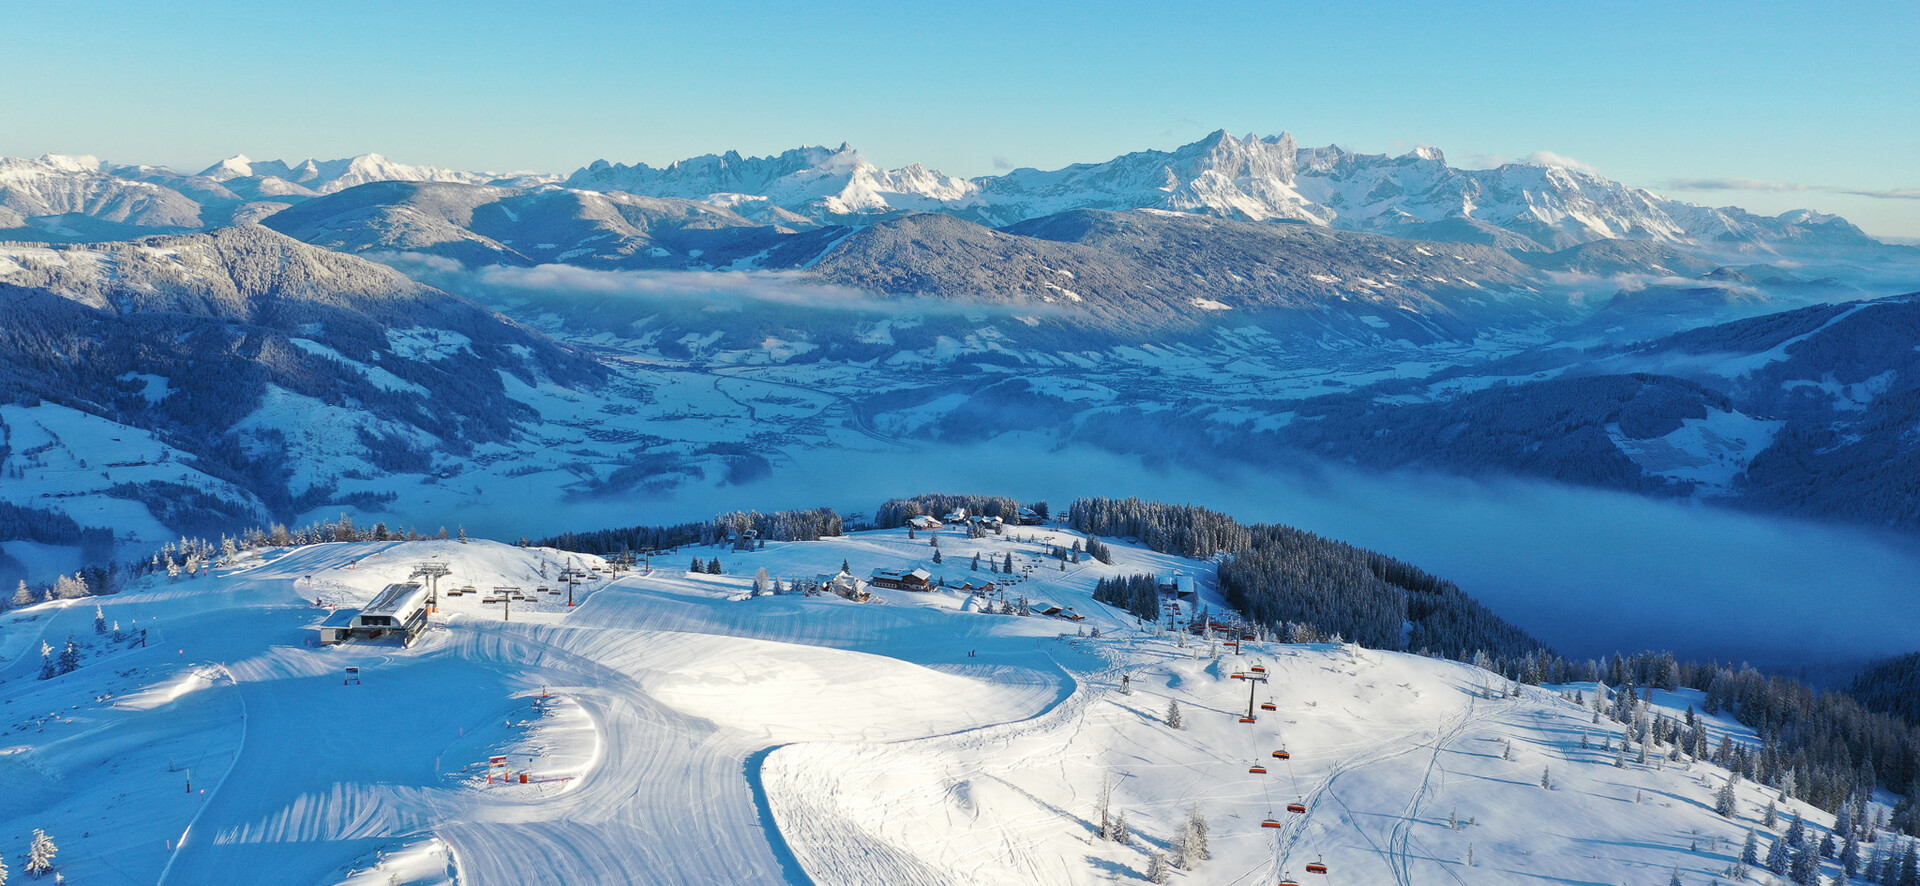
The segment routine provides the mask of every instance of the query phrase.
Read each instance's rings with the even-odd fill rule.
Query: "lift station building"
[[[389,636],[399,636],[404,644],[410,645],[428,626],[428,590],[417,583],[396,583],[387,586],[362,609],[338,609],[318,626],[321,645],[333,645],[352,639],[377,639]]]

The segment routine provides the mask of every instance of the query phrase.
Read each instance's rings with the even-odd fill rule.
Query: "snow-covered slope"
[[[596,558],[480,541],[332,544],[250,554],[237,564],[103,598],[30,607],[0,620],[1,774],[0,838],[21,847],[36,827],[58,842],[57,868],[73,882],[320,884],[1140,883],[1156,854],[1171,856],[1190,814],[1207,822],[1209,857],[1170,875],[1175,884],[1280,882],[1324,863],[1330,884],[1617,882],[1703,882],[1729,868],[1773,793],[1742,783],[1730,819],[1711,808],[1726,772],[1652,748],[1647,763],[1600,747],[1619,738],[1555,690],[1519,689],[1468,665],[1346,646],[1247,642],[1238,650],[1137,625],[1087,598],[1098,576],[1189,570],[1213,606],[1207,565],[1115,544],[1116,563],[1057,566],[1044,547],[1071,539],[1058,529],[976,540],[947,533],[947,579],[1008,578],[952,568],[972,550],[1017,561],[1012,596],[1073,607],[1086,621],[982,614],[967,593],[883,591],[869,604],[828,596],[753,596],[750,576],[762,568],[780,579],[931,564],[926,543],[895,530],[739,552],[702,549],[655,558],[651,573],[609,576]],[[357,606],[428,561],[448,567],[433,628],[411,648],[379,640],[318,649],[304,642],[332,605]],[[79,668],[39,681],[40,644],[74,636]],[[562,567],[594,568],[569,609],[556,579]],[[1746,729],[1706,716],[1706,741],[1758,742]],[[1658,694],[1649,713],[1677,717],[1698,695]],[[726,575],[681,573],[690,555],[719,557]],[[509,612],[481,600],[503,586],[530,593]],[[1102,810],[1128,823],[1125,843],[1099,838]],[[1831,817],[1789,801],[1820,837]],[[1259,666],[1270,680],[1260,686],[1231,678]],[[1250,724],[1238,721],[1252,701],[1271,704]],[[93,632],[95,604],[110,630]],[[1165,722],[1178,704],[1185,728]]]
[[[456,259],[468,265],[565,263],[585,267],[686,268],[705,252],[724,250],[738,243],[774,239],[778,235],[726,209],[691,200],[555,188],[528,190],[480,185],[394,181],[359,187],[305,202],[266,219],[265,225],[309,243],[347,252],[413,252]]]

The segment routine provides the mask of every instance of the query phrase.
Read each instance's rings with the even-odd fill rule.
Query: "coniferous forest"
[[[1228,602],[1255,622],[1289,636],[1296,625],[1309,626],[1319,635],[1336,635],[1373,648],[1433,652],[1456,659],[1482,651],[1496,656],[1518,656],[1536,651],[1544,645],[1495,615],[1451,584],[1411,565],[1380,554],[1284,525],[1244,525],[1226,515],[1193,505],[1173,505],[1130,499],[1083,498],[1074,502],[1068,515],[1075,530],[1136,540],[1154,550],[1202,559],[1219,557],[1219,582]]]

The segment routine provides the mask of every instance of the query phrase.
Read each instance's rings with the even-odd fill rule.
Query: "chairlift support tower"
[[[1247,711],[1245,718],[1242,722],[1255,722],[1255,700],[1256,684],[1265,684],[1268,680],[1267,674],[1248,672],[1244,673],[1236,672],[1231,676],[1249,683],[1249,699]]]
[[[428,579],[429,593],[428,605],[431,611],[437,611],[438,604],[437,583],[439,578],[451,574],[451,570],[445,563],[436,561],[423,561],[414,569],[409,578],[424,578]]]
[[[493,589],[496,597],[490,599],[483,599],[481,603],[500,603],[503,608],[503,621],[510,621],[510,606],[513,595],[522,594],[522,588],[515,586],[497,586]]]

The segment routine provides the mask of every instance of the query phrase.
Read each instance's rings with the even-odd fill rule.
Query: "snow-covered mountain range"
[[[194,174],[163,167],[112,164],[91,156],[50,154],[35,158],[0,158],[0,230],[10,239],[69,241],[101,241],[158,233],[175,233],[256,221],[309,198],[373,182],[400,181],[498,183],[524,188],[552,182],[557,177],[528,174],[497,175],[402,164],[372,153],[330,161],[255,161],[237,154]]]
[[[1302,149],[1290,135],[1237,137],[1223,130],[1171,151],[1148,150],[1049,171],[1027,168],[967,180],[915,164],[891,170],[878,167],[849,145],[799,148],[766,158],[714,153],[657,167],[597,161],[566,176],[469,172],[397,163],[376,154],[326,161],[256,161],[237,155],[192,175],[158,167],[109,165],[89,156],[0,160],[0,228],[23,238],[106,239],[132,228],[152,233],[262,219],[302,201],[370,183],[395,181],[487,184],[522,189],[555,188],[685,200],[733,212],[753,224],[796,228],[870,222],[914,212],[947,213],[996,227],[1076,209],[1156,209],[1252,221],[1277,221],[1430,240],[1479,243],[1526,251],[1550,251],[1599,240],[1619,239],[1766,253],[1805,247],[1872,247],[1879,244],[1840,217],[1800,209],[1771,217],[1671,200],[1572,166],[1511,163],[1487,170],[1451,167],[1440,150],[1424,146],[1399,156],[1350,152],[1336,146]]]
[[[850,147],[796,149],[774,157],[750,158],[733,153],[702,156],[660,168],[597,161],[566,179],[567,187],[703,200],[770,223],[835,223],[903,212],[946,212],[998,226],[1073,209],[1159,209],[1254,221],[1274,220],[1427,239],[1479,242],[1528,250],[1553,250],[1606,238],[1761,248],[1798,238],[1866,246],[1873,241],[1841,218],[1801,210],[1767,218],[1733,208],[1710,208],[1674,201],[1570,166],[1511,163],[1487,170],[1450,167],[1439,149],[1424,146],[1400,156],[1351,152],[1335,146],[1302,149],[1290,134],[1236,137],[1222,130],[1171,151],[1143,151],[1050,171],[1022,168],[997,176],[961,179],[914,165],[894,170],[880,169]]]

